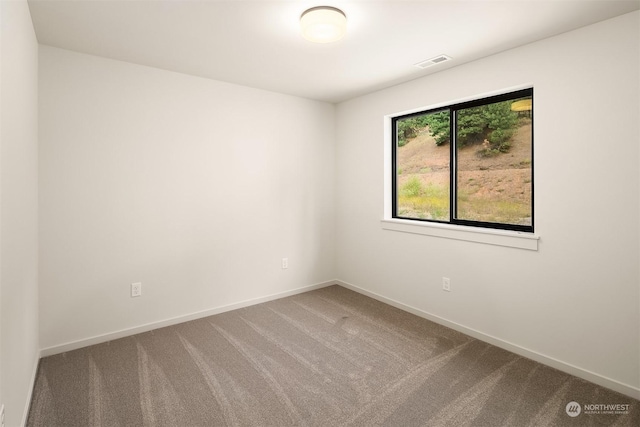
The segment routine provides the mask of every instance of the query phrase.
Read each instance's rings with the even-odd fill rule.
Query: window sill
[[[381,227],[386,230],[403,232],[464,241],[509,247],[528,250],[537,251],[538,247],[539,236],[529,233],[502,230],[484,229],[447,224],[432,223],[398,219],[383,219],[381,222]]]

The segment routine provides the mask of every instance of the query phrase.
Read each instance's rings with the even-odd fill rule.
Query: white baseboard
[[[160,321],[153,322],[138,326],[96,336],[46,348],[41,350],[41,357],[44,357],[78,349],[92,345],[98,344],[164,327],[173,325],[210,316],[253,305],[302,293],[336,284],[336,281],[328,281],[278,293],[243,301],[236,303],[205,310]]]
[[[105,334],[42,349],[39,357],[44,357],[89,346],[180,323],[205,317],[277,299],[302,293],[336,284],[431,321],[442,325],[527,358],[631,397],[640,400],[640,388],[626,384],[531,350],[432,314],[340,280],[333,280],[283,292],[243,301],[232,304],[185,315]],[[33,375],[31,391],[35,381],[38,365],[36,361]],[[23,419],[25,424],[29,409],[28,404]]]
[[[413,307],[340,280],[336,280],[335,283],[354,291],[418,316],[458,331],[477,339],[491,344],[511,352],[583,379],[596,384],[610,389],[628,396],[640,400],[640,388],[632,386],[573,365],[492,336]]]
[[[42,356],[41,350],[34,361],[32,373],[29,385],[29,389],[25,406],[23,410],[23,414],[21,422],[21,426],[26,426],[30,409],[31,401],[32,403],[33,392],[35,388],[35,383],[39,366],[39,361]]]

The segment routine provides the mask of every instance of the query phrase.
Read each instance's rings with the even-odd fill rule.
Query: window
[[[533,204],[533,88],[518,91],[392,118],[392,217],[396,218],[527,232],[534,233]]]

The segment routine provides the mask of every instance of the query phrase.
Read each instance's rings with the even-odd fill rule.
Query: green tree
[[[487,127],[487,121],[485,115],[485,110],[486,106],[481,106],[457,111],[457,144],[461,146],[481,142],[484,138],[485,130]]]
[[[512,101],[507,101],[486,105],[484,114],[487,121],[487,127],[492,130],[489,134],[487,138],[491,145],[492,149],[502,152],[507,152],[511,146],[509,142],[513,135],[518,121],[518,113],[511,110],[511,105]]]
[[[491,104],[457,110],[456,114],[457,134],[457,143],[462,146],[480,143],[487,140],[489,144],[485,144],[484,150],[491,154],[509,151],[511,139],[518,121],[518,113],[511,110],[511,105],[514,101],[510,100]],[[428,126],[430,134],[435,140],[436,145],[442,145],[450,142],[450,117],[452,113],[448,110],[401,119],[397,121],[398,143],[399,147],[403,146],[418,135],[418,132]]]
[[[424,116],[426,124],[429,126],[430,135],[434,137],[436,145],[440,146],[449,142],[450,140],[450,112],[447,110],[429,114]]]
[[[509,141],[513,135],[518,119],[518,113],[511,110],[512,101],[505,101],[486,105],[457,110],[456,122],[457,126],[457,143],[461,146],[480,143],[487,139],[490,145],[484,150],[495,150],[496,153],[509,151],[510,145]],[[425,115],[431,136],[435,139],[437,146],[450,142],[450,111],[442,111]]]
[[[427,126],[426,115],[417,116],[403,119],[397,121],[397,142],[399,147],[406,145],[409,141],[411,139],[416,137],[419,131]]]
[[[411,125],[410,121],[406,119],[404,120],[399,120],[396,122],[397,130],[397,141],[398,147],[405,146],[408,140],[416,136],[415,131]]]

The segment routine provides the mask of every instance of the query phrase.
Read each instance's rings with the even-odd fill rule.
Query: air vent
[[[444,55],[441,55],[434,57],[424,61],[414,64],[417,67],[421,69],[425,69],[438,64],[444,62],[451,60],[450,56]]]

